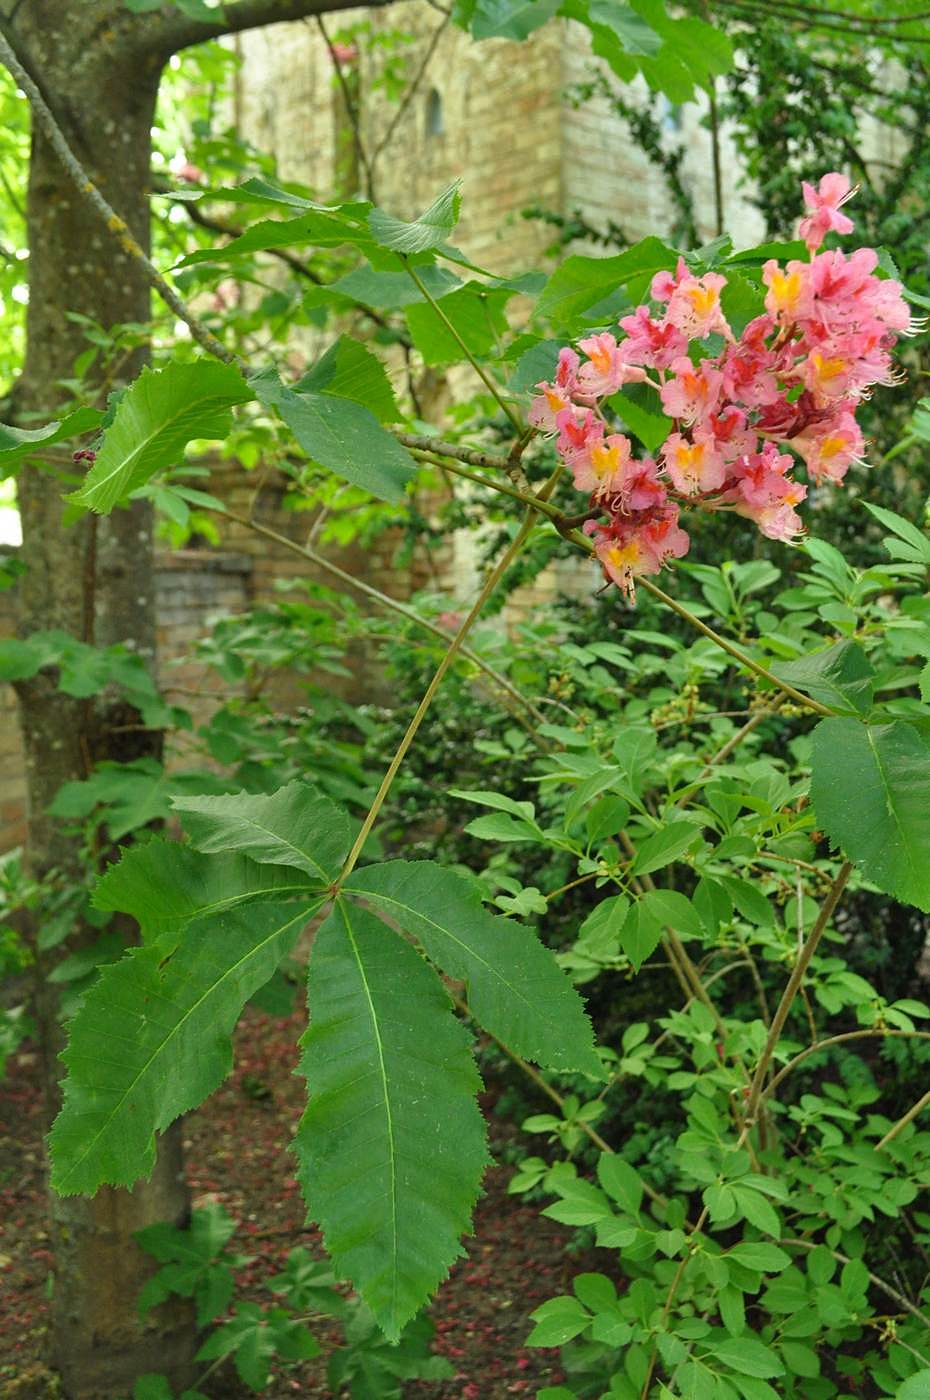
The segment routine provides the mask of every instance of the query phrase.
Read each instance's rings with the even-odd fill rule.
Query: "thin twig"
[[[406,112],[424,76],[438,45],[439,41],[451,18],[451,11],[444,11],[444,17],[433,32],[421,63],[398,106],[397,110],[387,127],[383,136],[374,149],[371,156],[372,164],[376,163],[383,150],[388,146],[399,124]]]

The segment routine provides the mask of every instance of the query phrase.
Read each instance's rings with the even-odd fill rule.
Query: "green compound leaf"
[[[872,705],[874,671],[863,649],[858,643],[844,640],[820,652],[804,656],[794,661],[778,663],[771,668],[776,677],[803,691],[814,699],[834,709],[863,716],[869,713]]]
[[[138,921],[144,942],[162,941],[167,933],[179,933],[192,919],[221,914],[234,906],[259,899],[279,900],[308,893],[312,880],[303,872],[277,865],[263,865],[232,852],[210,857],[178,842],[161,838],[123,849],[120,861],[109,868],[99,881],[92,897],[95,908],[128,913]]]
[[[262,864],[292,866],[329,885],[338,874],[351,842],[351,821],[346,813],[321,792],[307,784],[293,782],[270,795],[235,794],[230,796],[173,798],[172,806],[182,814],[182,821],[193,845],[205,853],[237,851]]]
[[[829,718],[820,722],[813,734],[811,795],[818,821],[835,845],[881,890],[926,912],[930,910],[930,739],[905,720],[871,727],[849,718]]]
[[[372,209],[368,216],[370,234],[380,246],[405,254],[412,254],[440,247],[448,238],[457,223],[460,204],[460,180],[456,180],[438,196],[425,212],[412,222],[405,222],[377,208]]]
[[[473,883],[433,862],[392,861],[353,872],[344,887],[416,938],[432,961],[449,976],[467,982],[469,1008],[482,1027],[517,1053],[547,1068],[580,1071],[602,1078],[601,1064],[594,1048],[593,1033],[580,997],[551,954],[530,930],[514,920],[488,913]]]
[[[350,1278],[392,1341],[445,1276],[461,1250],[460,1237],[467,1229],[488,1157],[482,1118],[475,1097],[480,1085],[465,1030],[455,1018],[443,986],[412,947],[368,912],[342,902],[316,933],[308,978],[310,1026],[303,1040],[302,1072],[308,1079],[309,1101],[296,1138],[301,1180],[312,1217],[319,1222],[337,1270]]]
[[[224,438],[231,427],[231,408],[255,397],[235,367],[209,359],[190,363],[172,363],[162,370],[145,369],[120,399],[112,425],[106,431],[102,447],[81,488],[66,498],[72,503],[105,515],[158,471],[175,464],[190,440]]]
[[[409,453],[379,422],[369,409],[349,398],[337,398],[332,393],[301,392],[285,387],[273,370],[265,370],[250,381],[262,403],[267,407],[276,409],[300,446],[311,459],[374,496],[391,504],[403,501],[405,487],[415,474],[416,466]]]
[[[69,1045],[62,1058],[70,1071],[64,1085],[64,1105],[51,1131],[52,1187],[61,1195],[92,1194],[103,1184],[128,1187],[151,1173],[155,1158],[155,1136],[183,1113],[199,1105],[223,1080],[232,1066],[232,1033],[245,1002],[272,976],[282,957],[292,949],[314,906],[268,905],[192,922],[176,952],[167,957],[159,943],[134,949],[124,958],[103,970],[71,1023]]]

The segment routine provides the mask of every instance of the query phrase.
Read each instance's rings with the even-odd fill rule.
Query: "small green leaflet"
[[[283,220],[270,219],[258,221],[224,246],[202,249],[186,256],[178,262],[177,269],[203,263],[216,264],[229,262],[264,250],[285,248],[308,243],[317,246],[338,246],[356,240],[358,233],[357,228],[339,217],[338,213],[313,210],[294,218]]]
[[[457,180],[441,193],[423,214],[411,222],[406,222],[375,208],[367,215],[370,234],[380,246],[405,254],[411,254],[439,248],[448,238],[457,223],[460,204],[460,189],[461,181]]]
[[[882,891],[927,912],[930,908],[930,738],[905,720],[870,727],[852,718],[822,719],[813,734],[811,795],[818,821],[835,845]]]
[[[22,429],[0,423],[0,477],[9,475],[32,450],[51,446],[59,442],[98,428],[105,416],[102,411],[88,407],[81,407],[68,415],[62,420],[57,420],[38,429]]]
[[[62,1057],[69,1071],[64,1088],[64,1105],[51,1131],[52,1186],[60,1195],[93,1194],[102,1184],[130,1187],[137,1179],[149,1176],[155,1161],[155,1133],[204,1100],[223,1080],[232,1066],[232,1032],[246,1000],[271,977],[282,957],[293,948],[313,906],[269,904],[195,922],[178,950],[168,958],[159,944],[136,948],[118,962],[104,968],[70,1024],[69,1045]]]
[[[377,269],[367,264],[362,264],[329,286],[328,292],[341,294],[363,305],[386,310],[397,310],[412,304],[425,301],[424,294],[406,271]],[[460,279],[444,267],[427,265],[417,266],[417,275],[430,295],[438,299],[462,285]]]
[[[194,846],[204,853],[236,851],[258,863],[295,867],[328,885],[338,874],[351,842],[351,824],[347,814],[320,791],[297,780],[269,795],[242,793],[226,796],[176,798],[172,804],[182,815],[182,822]]]
[[[275,408],[299,444],[311,459],[378,498],[395,505],[403,500],[405,487],[415,474],[415,463],[404,447],[381,426],[374,414],[362,405],[346,398],[336,398],[328,393],[302,393],[283,385],[274,370],[266,370],[249,381],[265,407]]]
[[[261,898],[277,900],[306,893],[312,884],[309,876],[293,867],[259,864],[245,856],[231,851],[210,857],[179,842],[159,838],[123,849],[119,862],[109,867],[95,888],[92,902],[97,909],[128,913],[138,921],[144,942],[164,941],[167,933],[177,934],[193,919],[222,913],[236,905]]]
[[[403,1327],[428,1298],[458,1256],[488,1158],[483,1121],[474,1097],[480,1085],[465,1029],[454,1016],[442,984],[412,947],[370,914],[341,901],[314,937],[308,981],[310,1027],[303,1040],[309,1100],[296,1140],[302,1182],[312,1217],[318,1220],[337,1270],[352,1279],[389,1339],[396,1340]]]
[[[101,449],[81,488],[68,496],[69,502],[105,515],[160,470],[177,463],[189,441],[196,439],[222,439],[231,430],[231,408],[255,397],[236,368],[210,359],[187,363],[173,362],[160,371],[146,368],[121,397],[111,426],[106,431]]]
[[[517,1053],[548,1068],[581,1071],[602,1079],[601,1063],[594,1049],[593,1034],[578,995],[549,952],[528,929],[516,921],[487,912],[473,883],[433,862],[393,861],[355,871],[346,882],[345,890],[359,896],[418,940],[431,960],[448,976],[467,982],[469,1006],[479,1024]]]

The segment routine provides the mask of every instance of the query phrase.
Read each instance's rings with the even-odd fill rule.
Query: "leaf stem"
[[[753,1125],[762,1099],[764,1081],[789,1013],[823,933],[839,902],[853,869],[850,861],[845,861],[838,872],[822,905],[817,918],[799,954],[772,1020],[765,1045],[758,1061],[750,1088],[745,1113],[745,1120],[748,1128]]]
[[[437,300],[431,294],[406,255],[400,254],[401,258],[406,271],[425,299],[437,315],[445,328],[459,346],[463,354],[507,417],[521,438],[525,431],[525,426],[504,399],[499,390],[468,347],[458,330],[447,316]]]
[[[341,568],[308,546],[302,545],[269,527],[224,508],[222,512],[223,516],[302,556],[386,610],[394,612],[446,642],[450,639],[448,632],[417,613],[409,607]],[[491,666],[474,649],[461,645],[458,652],[479,670],[518,706],[526,710],[537,725],[545,722],[545,717],[506,677]],[[519,713],[507,705],[508,710],[530,733],[535,735],[535,728],[524,720]]]
[[[460,651],[465,639],[503,575],[520,552],[536,521],[535,508],[529,508],[517,534],[487,578],[479,594],[437,669],[398,746],[336,883],[338,889],[354,868],[402,763],[445,675]],[[544,490],[555,483],[552,477]]]
[[[637,581],[638,585],[669,607],[696,629],[752,672],[764,679],[802,706],[824,716],[832,716],[835,712],[781,680],[763,665],[755,661],[739,648],[708,626],[677,600],[646,578],[640,577]]]

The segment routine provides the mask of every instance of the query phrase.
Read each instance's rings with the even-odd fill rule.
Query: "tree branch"
[[[187,47],[228,35],[290,21],[358,8],[358,0],[237,0],[222,7],[222,18],[214,24],[192,20],[178,11],[174,11],[163,19],[152,35],[152,41],[166,57]],[[394,0],[368,0],[367,8],[380,8]]]

